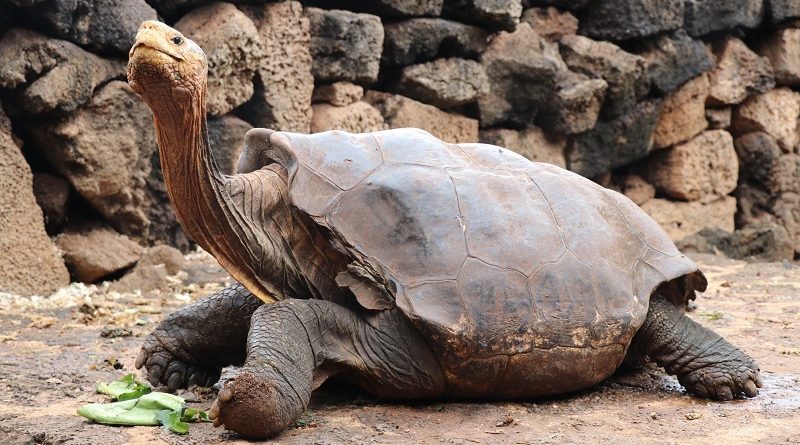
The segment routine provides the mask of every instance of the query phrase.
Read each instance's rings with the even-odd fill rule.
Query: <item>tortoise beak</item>
[[[140,27],[136,36],[135,42],[129,53],[129,60],[141,63],[149,63],[153,64],[162,63],[168,63],[177,60],[184,60],[184,56],[177,51],[171,44],[170,39],[175,35],[181,35],[177,31],[160,22],[154,21],[145,21]]]

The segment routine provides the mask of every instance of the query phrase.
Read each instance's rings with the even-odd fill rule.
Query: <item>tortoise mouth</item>
[[[176,53],[159,48],[146,42],[137,41],[129,52],[129,62],[136,64],[149,64],[151,65],[167,63],[174,63],[183,60],[183,57]]]

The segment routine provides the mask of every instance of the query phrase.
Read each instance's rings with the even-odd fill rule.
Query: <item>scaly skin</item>
[[[739,396],[754,397],[762,385],[759,368],[755,360],[712,331],[706,328],[687,317],[682,310],[658,294],[654,294],[650,300],[650,305],[645,322],[634,338],[632,348],[637,353],[648,356],[672,375],[676,375],[679,381],[689,392],[702,397],[719,400],[731,400]]]
[[[236,283],[206,298],[200,300],[171,314],[147,337],[135,363],[137,368],[146,367],[149,382],[154,385],[165,384],[172,391],[193,384],[209,387],[219,380],[221,368],[231,365],[241,365],[245,360],[247,336],[252,315],[263,303],[240,284]]]
[[[438,363],[423,338],[396,309],[364,316],[334,303],[321,300],[298,300],[290,299],[261,307],[254,313],[247,344],[247,360],[236,377],[226,382],[209,412],[216,426],[224,426],[246,436],[256,438],[272,437],[294,423],[307,406],[312,391],[327,378],[333,375],[352,382],[377,396],[392,399],[414,399],[440,396],[445,391],[445,380]]]

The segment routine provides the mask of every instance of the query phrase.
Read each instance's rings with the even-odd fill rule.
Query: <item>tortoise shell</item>
[[[587,380],[575,375],[574,389],[586,387],[610,375],[621,362],[633,336],[646,317],[650,295],[660,284],[689,275],[697,277],[678,299],[704,289],[705,281],[694,263],[679,252],[658,224],[627,198],[557,166],[533,162],[507,149],[485,144],[449,144],[419,129],[397,129],[363,134],[335,131],[313,134],[275,133],[271,138],[272,157],[289,171],[289,193],[292,204],[330,232],[332,243],[352,257],[348,276],[336,281],[349,285],[364,306],[380,310],[396,305],[430,340],[453,384],[475,388],[459,388],[459,394],[485,395],[491,389],[469,379],[470,372],[488,375],[485,370],[494,368],[496,381],[490,383],[500,397],[537,395],[564,392],[564,384],[533,382],[544,388],[536,394],[508,392],[515,379],[544,379],[556,373],[568,377],[575,366],[592,367],[595,376]],[[516,375],[513,364],[527,359],[529,367],[554,358],[560,359],[541,376]]]

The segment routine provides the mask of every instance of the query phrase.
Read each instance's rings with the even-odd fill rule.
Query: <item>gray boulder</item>
[[[446,17],[477,25],[494,30],[500,30],[513,31],[518,23],[522,12],[522,5],[520,0],[444,0],[443,15]]]
[[[732,233],[718,228],[706,228],[675,243],[682,252],[692,252],[716,254],[721,253],[731,258],[759,262],[772,262],[790,260],[794,258],[794,251],[792,239],[785,228],[774,223],[755,223],[736,230]]]
[[[306,8],[305,13],[310,22],[312,67],[313,78],[319,82],[332,82],[342,80],[363,84],[370,84],[377,81],[383,45],[384,33],[380,18],[370,14],[359,14],[341,10],[324,10],[316,8]]]
[[[770,24],[774,25],[787,20],[798,18],[800,18],[800,0],[765,0],[766,10],[766,18]]]
[[[604,79],[592,79],[585,75],[569,71],[558,51],[557,45],[548,41],[533,30],[529,23],[523,21],[513,33],[502,32],[494,38],[480,60],[489,78],[490,92],[479,98],[478,103],[482,126],[487,127],[502,124],[518,127],[526,127],[536,123],[546,130],[569,134],[579,133],[594,127],[608,84]]]
[[[601,174],[646,156],[651,150],[654,131],[660,111],[660,102],[651,100],[641,102],[627,113],[611,121],[599,121],[593,129],[573,137],[567,145],[567,164],[569,169],[587,177],[595,177]]]
[[[796,252],[800,253],[800,155],[793,153],[783,153],[778,143],[767,133],[756,132],[744,135],[735,140],[735,147],[740,160],[740,179],[736,194],[739,210],[736,216],[737,226],[744,226],[756,223],[774,223],[785,228],[791,238]]]
[[[0,58],[3,62],[0,66],[0,88],[18,89],[19,103],[24,110],[33,113],[44,113],[53,111],[70,112],[89,101],[95,88],[110,79],[125,77],[125,64],[120,61],[103,59],[67,41],[49,38],[35,32],[24,29],[15,28],[8,31],[0,41]]]
[[[679,28],[683,25],[684,5],[684,0],[593,0],[579,15],[581,33],[593,39],[619,41],[644,37]]]
[[[482,126],[491,126],[502,123],[523,127],[533,124],[536,117],[540,110],[548,106],[560,82],[568,73],[567,68],[558,52],[557,46],[546,41],[534,31],[528,23],[521,23],[513,33],[502,32],[493,39],[480,59],[489,79],[490,92],[480,98],[478,102]]]
[[[110,228],[98,225],[89,225],[80,229],[69,230],[57,237],[55,241],[58,246],[64,253],[64,259],[73,278],[77,281],[91,283],[132,266],[138,261],[143,250],[142,247],[127,237],[116,232]]]
[[[368,1],[358,0],[313,0],[305,3],[322,8],[331,9],[341,9],[372,14],[388,18],[411,17],[417,17],[426,16],[433,17],[438,16],[442,13],[443,0],[372,0]]]
[[[381,63],[390,66],[402,66],[426,62],[442,57],[457,57],[477,59],[486,48],[489,32],[476,26],[468,25],[453,21],[436,18],[418,18],[384,25],[385,36]]]
[[[671,33],[661,35],[645,42],[640,50],[635,52],[646,60],[649,76],[654,87],[663,94],[669,93],[685,82],[700,74],[715,69],[716,57],[705,46],[702,41],[695,40],[688,36],[684,30],[678,30]]]
[[[403,69],[400,79],[395,89],[399,93],[408,97],[442,108],[448,108],[476,101],[481,96],[489,92],[488,79],[482,65],[475,61],[457,58],[450,58],[446,59],[438,59],[432,62],[409,66]]]
[[[20,12],[30,18],[34,24],[49,34],[71,41],[83,47],[96,51],[126,54],[132,45],[137,31],[141,23],[146,20],[153,20],[157,18],[156,11],[143,0],[50,0],[43,5],[28,1],[29,7]]]
[[[712,32],[731,29],[740,26],[747,28],[755,28],[759,26],[764,14],[764,0],[686,0],[685,4],[684,27],[690,36],[702,36]]]
[[[554,6],[565,10],[576,11],[586,6],[592,0],[522,0],[523,8],[527,8],[535,6]]]
[[[637,101],[646,95],[650,87],[650,80],[647,72],[645,59],[627,52],[610,42],[597,42],[582,36],[570,35],[563,37],[560,41],[560,53],[570,70],[586,75],[592,78],[602,78],[609,84],[603,109],[606,116],[611,117],[619,116],[636,105]]]

